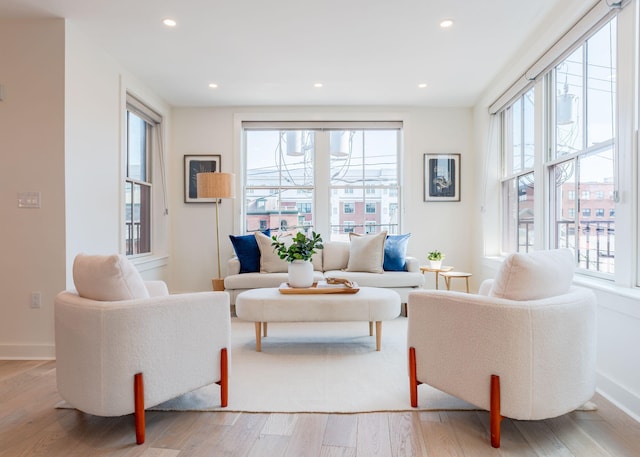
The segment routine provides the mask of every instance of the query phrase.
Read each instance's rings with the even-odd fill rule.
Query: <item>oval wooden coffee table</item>
[[[358,293],[297,294],[281,293],[278,288],[261,288],[249,290],[239,294],[236,299],[235,305],[238,318],[249,321],[255,322],[256,344],[256,351],[261,352],[261,337],[267,337],[267,323],[272,322],[336,322],[359,321],[369,322],[369,334],[373,337],[373,325],[375,321],[376,335],[376,350],[380,351],[381,345],[382,321],[397,318],[400,313],[400,295],[394,291],[386,288],[360,287]]]

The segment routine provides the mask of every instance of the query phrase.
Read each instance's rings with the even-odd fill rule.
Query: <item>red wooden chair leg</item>
[[[221,348],[221,354],[220,365],[221,379],[217,383],[221,388],[221,407],[228,407],[228,353],[226,348]]]
[[[500,448],[500,426],[502,418],[500,410],[501,407],[500,402],[500,377],[497,375],[491,375],[490,407],[490,424],[491,444],[493,448]]]
[[[422,383],[417,380],[416,367],[416,361],[415,348],[410,346],[409,351],[409,367],[410,389],[410,399],[412,407],[418,407],[418,385]]]
[[[136,444],[142,444],[145,442],[145,417],[144,396],[143,373],[138,373],[134,375],[134,411],[136,435]]]

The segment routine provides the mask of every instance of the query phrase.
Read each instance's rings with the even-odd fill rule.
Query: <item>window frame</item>
[[[128,93],[126,95],[124,131],[124,147],[123,194],[124,206],[122,216],[123,220],[122,245],[123,254],[131,258],[153,255],[154,227],[153,229],[155,192],[153,171],[156,152],[158,148],[157,139],[159,130],[162,123],[162,116],[147,105],[132,95]],[[144,155],[145,179],[139,179],[129,175],[131,162],[130,153],[130,125],[131,114],[144,122],[145,148]],[[129,211],[127,207],[131,196],[131,201],[133,201],[132,193],[134,188],[147,189],[139,206],[145,215],[140,214],[140,222],[139,237],[135,236],[133,227],[134,209],[132,203]],[[135,249],[137,239],[141,241],[142,248]],[[129,186],[132,190],[128,191]]]
[[[298,229],[303,230],[311,229],[322,233],[326,240],[339,238],[343,231],[332,225],[332,219],[339,218],[343,213],[341,198],[346,195],[348,201],[361,200],[361,194],[366,196],[363,201],[373,198],[380,199],[389,195],[396,195],[390,199],[402,206],[401,194],[402,144],[403,121],[286,121],[256,121],[245,119],[238,119],[236,125],[241,136],[240,149],[241,161],[240,180],[241,206],[239,225],[242,232],[252,231],[247,225],[246,196],[253,186],[247,183],[247,176],[250,172],[247,163],[250,159],[247,155],[248,133],[252,130],[270,130],[307,129],[316,131],[315,140],[319,152],[314,152],[314,177],[312,213],[313,225],[304,222]],[[324,164],[322,157],[330,158],[324,153],[329,151],[329,133],[336,130],[355,131],[386,130],[395,131],[394,141],[393,164],[395,175],[391,175],[395,181],[393,185],[377,186],[368,178],[354,186],[348,185],[331,185],[329,159]],[[386,219],[392,216],[393,220],[382,224],[386,227],[390,222],[395,228],[388,230],[390,232],[401,231],[402,221],[402,211],[390,211],[391,216],[380,216]],[[370,168],[369,163],[365,162],[361,167]],[[353,214],[361,211],[356,208]],[[364,213],[362,225],[364,228]]]

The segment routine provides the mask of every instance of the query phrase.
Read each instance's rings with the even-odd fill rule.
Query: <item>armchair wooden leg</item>
[[[220,381],[217,382],[221,389],[220,393],[221,395],[221,407],[228,407],[228,355],[227,348],[222,348],[221,351],[220,367],[221,377]]]
[[[416,361],[415,348],[410,346],[409,351],[409,367],[410,389],[410,398],[412,407],[418,407],[418,385],[422,383],[417,380],[416,369]]]
[[[490,426],[491,444],[493,448],[500,448],[500,426],[502,418],[500,410],[501,409],[500,400],[500,377],[497,375],[491,375],[490,405]]]
[[[143,373],[138,373],[134,375],[134,412],[136,435],[136,444],[142,444],[145,442],[145,417],[144,396]]]

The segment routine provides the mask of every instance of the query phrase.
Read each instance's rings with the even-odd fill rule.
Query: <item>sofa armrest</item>
[[[234,256],[227,260],[227,275],[232,275],[239,274],[240,272],[240,263],[239,259],[235,256]]]
[[[405,258],[405,262],[406,270],[409,272],[419,272],[420,270],[420,263],[418,259],[410,256]]]

